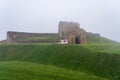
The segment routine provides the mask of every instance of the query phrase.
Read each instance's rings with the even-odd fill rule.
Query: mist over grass
[[[48,65],[52,65],[57,66],[63,68],[75,70],[84,72],[89,74],[93,74],[94,75],[108,78],[112,80],[119,80],[120,78],[120,52],[119,54],[120,49],[120,45],[113,45],[113,46],[110,44],[102,44],[82,45],[61,45],[53,44],[47,45],[49,44],[43,45],[45,44],[40,45],[32,44],[28,45],[28,44],[23,45],[19,45],[15,44],[17,45],[1,45],[0,48],[0,60],[3,61],[25,61],[35,63],[43,64]]]
[[[110,43],[112,44],[88,44],[90,45],[86,44],[88,45],[82,45],[85,47],[89,49],[90,50],[98,52],[104,52],[112,54],[120,54],[120,44],[116,44]]]

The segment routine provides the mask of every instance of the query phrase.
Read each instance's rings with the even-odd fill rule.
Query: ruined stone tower
[[[86,42],[86,31],[83,29],[81,29],[79,23],[70,22],[66,22],[60,21],[59,26],[59,31],[58,32],[60,33],[58,33],[61,38],[67,39],[69,44],[85,44]]]

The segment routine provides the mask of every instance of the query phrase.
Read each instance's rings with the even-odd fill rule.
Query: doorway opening
[[[80,44],[80,37],[76,36],[78,37],[75,37],[75,44]]]

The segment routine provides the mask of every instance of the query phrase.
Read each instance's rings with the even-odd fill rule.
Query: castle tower
[[[80,29],[80,27],[79,23],[71,22],[66,22],[60,21],[59,26],[59,31],[58,32],[59,36],[65,39],[67,39],[69,44],[85,44],[86,42],[86,31],[82,29]]]

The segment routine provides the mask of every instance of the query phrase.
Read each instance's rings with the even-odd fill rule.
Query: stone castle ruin
[[[58,32],[59,36],[65,39],[67,39],[69,44],[86,44],[86,31],[84,29],[80,28],[80,27],[79,23],[69,22],[62,22],[62,20],[59,24],[59,31]]]
[[[64,40],[62,41],[67,40],[68,42],[68,44],[86,44],[87,42],[87,37],[91,37],[95,36],[100,37],[100,35],[99,34],[95,34],[88,32],[87,33],[84,29],[80,28],[80,27],[79,23],[72,22],[68,22],[60,21],[59,25],[58,26],[58,33],[34,33],[18,32],[8,31],[7,34],[7,39],[3,41],[0,41],[0,43],[13,44],[18,43],[16,44],[21,43],[57,43],[61,40]]]

